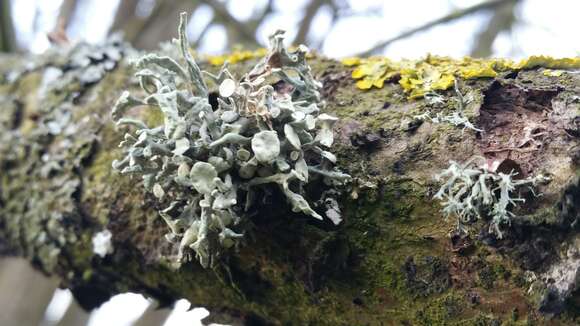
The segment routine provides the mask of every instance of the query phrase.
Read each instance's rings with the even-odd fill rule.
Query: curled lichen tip
[[[190,53],[189,50],[189,43],[187,37],[186,31],[187,23],[187,12],[182,12],[180,15],[180,20],[178,30],[179,39],[181,51],[184,58],[186,62],[191,82],[197,89],[203,97],[207,97],[208,93],[207,86],[201,74],[201,70]]]

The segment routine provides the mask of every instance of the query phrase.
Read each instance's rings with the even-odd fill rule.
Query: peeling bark
[[[413,119],[417,115],[436,108],[425,100],[408,100],[398,83],[387,83],[383,89],[359,91],[349,76],[351,70],[332,59],[311,58],[314,73],[324,83],[325,111],[339,117],[337,158],[341,169],[355,177],[351,188],[342,196],[343,223],[337,226],[292,213],[282,200],[265,203],[262,212],[254,218],[255,228],[239,251],[232,251],[217,269],[203,269],[194,261],[174,271],[169,258],[175,254],[164,238],[166,227],[157,214],[156,201],[132,180],[113,172],[110,163],[121,155],[117,145],[124,133],[116,131],[109,115],[112,104],[124,89],[139,90],[126,59],[115,61],[112,70],[105,69],[108,56],[91,60],[88,66],[73,66],[67,53],[31,59],[3,58],[0,73],[0,254],[24,256],[42,272],[60,277],[62,286],[70,288],[79,304],[86,309],[96,308],[113,294],[129,291],[143,293],[158,300],[163,307],[182,297],[213,312],[207,320],[246,324],[479,324],[514,320],[544,323],[553,315],[562,326],[578,322],[578,271],[565,268],[578,265],[577,249],[579,206],[580,75],[566,72],[557,78],[543,75],[542,68],[463,82],[460,90],[472,98],[466,112],[482,133]],[[543,196],[528,195],[526,203],[514,209],[515,217],[501,240],[487,233],[487,219],[474,222],[467,236],[454,233],[455,220],[443,220],[439,204],[431,199],[439,186],[432,177],[448,166],[449,159],[463,162],[476,155],[508,161],[526,177],[541,172],[550,173],[552,181],[538,189]],[[114,252],[102,258],[92,252],[91,236],[104,229],[112,231]],[[438,110],[453,110],[455,93],[447,90]],[[232,67],[235,73],[246,71],[250,63],[241,62]],[[151,123],[158,122],[159,115],[151,111],[143,117]],[[115,44],[122,54],[131,50]],[[102,67],[95,76],[92,66]]]

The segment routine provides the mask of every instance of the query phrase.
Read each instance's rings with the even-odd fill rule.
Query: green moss
[[[497,278],[497,276],[496,272],[493,268],[488,265],[486,265],[486,266],[478,270],[478,279],[479,283],[483,288],[488,290],[492,289]]]
[[[476,326],[497,326],[501,325],[501,321],[492,316],[485,314],[479,314],[475,319],[470,322],[469,325]]]
[[[494,273],[498,278],[499,279],[506,281],[511,277],[511,271],[508,269],[502,264],[493,265]]]
[[[442,325],[449,324],[458,318],[462,312],[465,299],[459,295],[452,292],[428,303],[424,307],[417,310],[414,320],[417,325]]]
[[[160,109],[154,108],[148,108],[148,109],[144,114],[144,121],[150,128],[158,126],[163,125],[164,121],[164,116]]]

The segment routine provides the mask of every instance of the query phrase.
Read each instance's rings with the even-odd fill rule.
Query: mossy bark
[[[59,277],[86,310],[96,307],[114,294],[129,291],[142,293],[168,305],[180,297],[210,310],[212,320],[237,324],[420,325],[453,324],[468,325],[546,323],[547,317],[538,308],[557,318],[551,321],[563,325],[579,322],[578,293],[567,296],[564,309],[546,309],[546,284],[542,276],[567,256],[563,253],[577,243],[578,227],[568,222],[580,214],[579,163],[580,75],[566,72],[559,76],[545,76],[541,68],[462,82],[461,91],[472,99],[465,112],[483,133],[441,124],[417,121],[414,116],[436,109],[449,113],[456,109],[456,94],[451,90],[442,93],[443,104],[430,104],[424,100],[409,100],[396,81],[369,91],[358,90],[350,76],[351,69],[334,60],[316,57],[309,60],[316,75],[324,84],[325,111],[339,117],[337,155],[340,168],[354,177],[341,202],[344,220],[339,226],[291,213],[282,200],[264,204],[263,212],[252,220],[254,227],[239,250],[231,252],[216,269],[204,269],[194,262],[172,269],[173,248],[165,239],[166,227],[157,214],[157,202],[138,185],[139,181],[113,172],[111,162],[122,155],[117,146],[123,135],[110,120],[110,108],[124,89],[138,90],[126,59],[97,81],[86,83],[74,77],[57,87],[45,84],[48,69],[57,68],[65,75],[76,73],[49,59],[32,69],[23,69],[28,59],[5,57],[1,63],[0,108],[0,254],[25,256],[40,270]],[[541,187],[542,197],[533,197],[515,211],[518,215],[505,230],[505,238],[499,241],[486,233],[486,218],[471,225],[469,237],[454,234],[455,220],[445,220],[432,196],[439,186],[432,177],[448,166],[448,160],[465,161],[476,155],[512,162],[524,176],[550,172],[553,181]],[[91,237],[105,228],[112,232],[114,252],[102,258],[93,253]],[[240,75],[252,62],[241,62],[232,67]],[[535,138],[523,144],[518,143],[531,127]],[[145,118],[151,123],[159,122],[160,114],[150,111]]]

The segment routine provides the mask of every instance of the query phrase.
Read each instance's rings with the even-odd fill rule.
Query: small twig
[[[196,48],[198,47],[204,37],[211,27],[212,27],[215,25],[211,22],[210,22],[200,31],[198,36],[193,43],[193,47]]]

